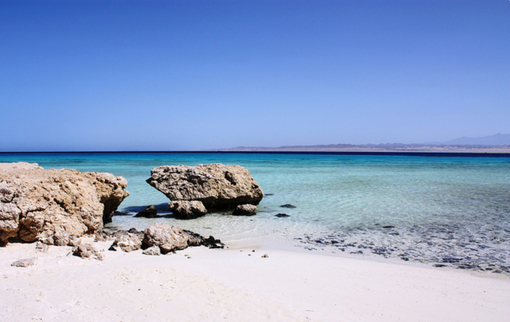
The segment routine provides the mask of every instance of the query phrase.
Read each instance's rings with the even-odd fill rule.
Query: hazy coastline
[[[220,152],[316,152],[333,153],[338,152],[347,153],[352,152],[375,153],[453,153],[505,154],[510,153],[510,146],[464,146],[442,145],[366,145],[361,145],[341,144],[335,145],[302,145],[292,146],[270,147],[238,147],[213,150]]]

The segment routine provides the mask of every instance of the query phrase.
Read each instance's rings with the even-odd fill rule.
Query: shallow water
[[[28,154],[0,154],[0,162],[26,161],[38,163],[45,168],[73,168],[83,171],[110,172],[128,179],[128,190],[131,194],[118,209],[130,213],[125,216],[115,216],[111,228],[142,228],[156,221],[163,221],[221,239],[231,246],[259,244],[320,250],[330,252],[399,258],[406,261],[419,261],[438,266],[451,266],[460,268],[510,273],[510,157],[453,157],[342,155],[286,154],[174,153],[68,153]],[[236,217],[217,213],[193,220],[183,221],[172,218],[166,205],[170,200],[145,182],[152,168],[162,165],[196,165],[216,162],[241,165],[249,170],[266,194],[259,206],[257,217]],[[141,219],[131,216],[151,204],[157,205],[164,217],[156,219]],[[296,208],[281,208],[285,204],[292,204]],[[275,217],[283,212],[290,217]]]

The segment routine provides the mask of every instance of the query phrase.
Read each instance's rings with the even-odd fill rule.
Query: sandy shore
[[[481,275],[457,270],[437,269],[408,264],[337,257],[302,252],[280,251],[263,248],[252,252],[253,248],[212,250],[201,247],[188,249],[171,255],[159,256],[146,256],[140,252],[128,253],[105,251],[105,261],[87,260],[69,255],[70,247],[51,247],[47,253],[36,252],[34,244],[12,244],[0,251],[0,320],[5,321],[464,321],[508,321],[510,314],[510,278],[494,275]],[[13,261],[28,257],[37,257],[36,265],[25,268],[11,267]],[[98,247],[106,248],[110,243],[98,243]]]

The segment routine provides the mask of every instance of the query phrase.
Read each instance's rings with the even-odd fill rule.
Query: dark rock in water
[[[257,206],[249,204],[244,204],[242,205],[238,205],[235,209],[233,213],[233,215],[240,216],[251,216],[256,214],[256,210]]]
[[[158,217],[156,208],[154,205],[150,205],[145,209],[136,214],[135,217],[154,218]]]
[[[283,213],[279,213],[274,216],[281,218],[290,217],[290,215]]]
[[[207,214],[207,210],[201,201],[174,201],[168,204],[168,205],[176,218],[181,219],[194,219],[203,216]]]
[[[126,216],[131,214],[127,211],[114,211],[113,215],[111,216]]]
[[[391,225],[385,225],[387,226],[383,226],[382,228],[387,229],[395,228],[395,226]]]
[[[272,196],[275,194],[271,193],[267,193],[269,194],[265,194],[264,196]]]
[[[285,205],[281,205],[280,207],[284,208],[288,208],[292,209],[297,207],[291,204],[283,204]]]

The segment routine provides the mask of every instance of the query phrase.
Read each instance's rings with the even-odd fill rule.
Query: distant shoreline
[[[388,146],[358,146],[350,145],[345,147],[311,146],[300,146],[269,148],[259,148],[243,147],[208,150],[199,150],[193,151],[189,150],[179,151],[22,151],[0,152],[0,155],[48,154],[117,154],[140,153],[140,154],[151,153],[161,154],[166,153],[178,153],[191,154],[195,153],[214,154],[220,154],[233,153],[240,154],[244,153],[251,154],[300,154],[365,155],[426,156],[460,156],[501,157],[510,157],[510,146],[492,147],[464,146],[426,146],[410,145]]]

